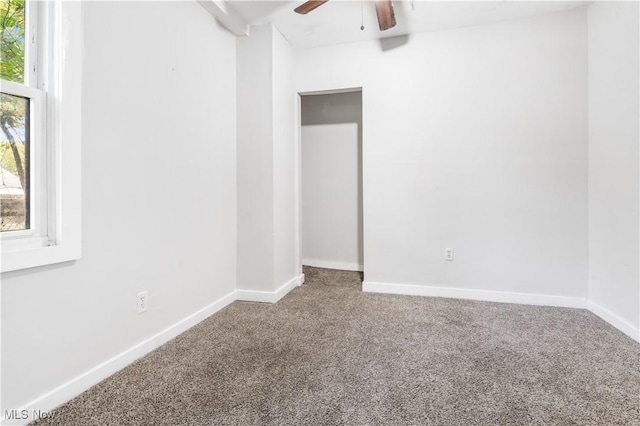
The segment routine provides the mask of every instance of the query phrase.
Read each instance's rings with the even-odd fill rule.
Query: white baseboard
[[[372,282],[364,281],[361,288],[365,292],[372,292],[405,295],[436,297],[454,298],[496,302],[535,305],[577,308],[586,308],[586,299],[577,297],[572,297],[509,292],[482,290],[451,288],[439,286],[425,285],[395,284]]]
[[[54,389],[13,411],[17,419],[5,418],[4,409],[0,416],[0,425],[24,425],[38,418],[33,417],[42,412],[44,415],[58,406],[68,401],[155,349],[237,300],[245,300],[274,303],[278,301],[294,288],[304,282],[304,274],[300,274],[289,281],[273,292],[265,292],[241,290],[234,291],[154,335]]]
[[[141,342],[69,381],[39,397],[16,410],[19,416],[28,418],[11,419],[5,418],[4,409],[0,419],[0,425],[23,425],[35,420],[34,414],[40,412],[45,414],[60,405],[66,402],[155,349],[227,306],[236,300],[236,292],[234,291],[172,325],[151,337]]]
[[[590,311],[622,332],[636,341],[640,343],[640,329],[635,327],[614,313],[598,304],[597,304],[592,301],[588,301],[587,306],[588,310]]]
[[[164,330],[117,355],[17,409],[18,416],[26,412],[29,418],[9,419],[4,417],[4,412],[0,414],[0,425],[23,425],[35,420],[32,416],[36,411],[46,413],[66,402],[148,353],[237,300],[275,303],[290,291],[304,282],[305,276],[302,274],[293,278],[274,292],[265,292],[246,290],[238,290],[231,293],[170,326]],[[367,282],[363,282],[363,292],[371,292],[406,295],[457,298],[497,302],[579,308],[586,308],[635,340],[640,342],[640,330],[605,308],[584,298],[479,290],[449,288],[438,286],[428,286]]]
[[[354,263],[337,262],[331,261],[327,261],[315,259],[303,259],[302,264],[307,266],[339,270],[357,271],[364,272],[364,266],[360,264]]]
[[[281,299],[294,288],[300,285],[304,282],[304,274],[302,274],[293,278],[273,292],[266,291],[246,290],[237,290],[236,295],[237,300],[268,303],[275,303]]]
[[[609,310],[595,303],[584,298],[509,292],[450,288],[440,286],[379,283],[375,282],[363,282],[362,288],[363,292],[371,292],[404,295],[455,298],[484,301],[521,304],[587,309],[636,341],[640,342],[640,330]]]

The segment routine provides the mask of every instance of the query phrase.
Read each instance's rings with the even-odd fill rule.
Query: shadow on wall
[[[380,48],[384,52],[396,49],[409,43],[410,35],[398,35],[400,36],[395,36],[379,39]],[[408,2],[400,1],[402,2],[395,2],[394,6],[394,10],[398,24],[408,22],[412,7],[408,6]]]
[[[362,91],[356,90],[349,92],[313,95],[302,95],[302,109],[301,126],[353,123],[358,124],[359,130],[359,143],[362,143],[361,127],[362,119]],[[317,113],[303,113],[312,109]],[[359,105],[361,108],[354,108],[353,105]]]
[[[384,52],[395,49],[407,44],[409,41],[409,35],[403,35],[381,39],[379,41],[381,49]]]

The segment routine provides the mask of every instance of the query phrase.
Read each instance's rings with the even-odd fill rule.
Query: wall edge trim
[[[305,278],[303,273],[294,277],[274,291],[270,292],[266,291],[248,290],[238,289],[236,293],[236,300],[252,302],[271,303],[276,303],[292,290],[294,288],[302,284]]]
[[[587,303],[587,309],[594,314],[620,331],[634,340],[640,343],[640,328],[635,327],[619,316],[606,308],[590,300]]]
[[[551,295],[496,291],[458,288],[431,285],[422,285],[408,284],[386,283],[364,281],[362,285],[363,292],[381,293],[418,296],[454,298],[493,302],[561,307],[585,309],[587,305],[585,298],[578,297]]]
[[[302,262],[303,265],[308,266],[320,268],[333,269],[340,270],[355,271],[364,272],[364,265],[355,263],[345,262],[328,261],[317,259],[309,259],[305,258]]]
[[[140,358],[214,314],[236,301],[236,291],[234,290],[221,298],[167,327],[161,331],[93,367],[59,386],[18,408],[18,412],[26,409],[30,415],[35,411],[48,412],[62,404],[67,402],[98,383],[114,374]],[[0,421],[0,425],[21,425],[36,420],[30,416],[26,419],[8,419],[4,417],[4,410]],[[2,408],[9,410],[8,406]]]

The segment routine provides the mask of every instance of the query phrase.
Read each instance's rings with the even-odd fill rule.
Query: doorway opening
[[[301,195],[301,255],[302,265],[311,267],[364,272],[363,227],[363,183],[362,154],[363,150],[362,111],[362,89],[351,89],[346,91],[307,94],[301,93],[300,159]]]

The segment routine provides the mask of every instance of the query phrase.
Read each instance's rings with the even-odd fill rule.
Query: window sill
[[[75,247],[58,245],[56,246],[41,247],[15,251],[3,252],[1,256],[1,272],[6,272],[30,268],[47,265],[76,260],[81,257],[81,253],[80,246]]]

